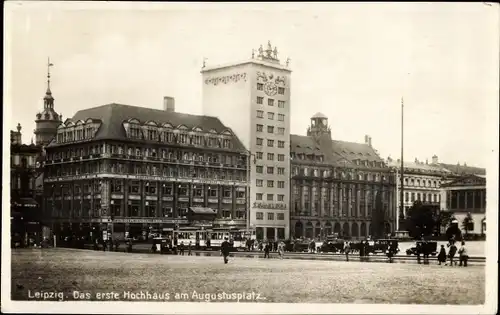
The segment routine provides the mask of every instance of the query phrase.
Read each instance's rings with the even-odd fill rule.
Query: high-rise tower
[[[35,139],[36,145],[40,145],[45,146],[49,144],[56,134],[58,127],[62,121],[62,115],[59,115],[54,109],[54,99],[50,87],[50,69],[53,65],[49,58],[47,65],[47,88],[46,93],[44,97],[44,108],[42,112],[37,113],[35,123],[36,123],[36,127],[34,131],[35,135]]]
[[[257,239],[283,239],[289,237],[289,197],[290,149],[289,145],[290,133],[290,82],[291,72],[288,58],[284,66],[278,58],[278,50],[268,42],[266,50],[261,45],[256,54],[252,50],[252,58],[245,61],[215,66],[202,66],[203,114],[218,117],[236,133],[251,155],[249,210],[249,227],[256,230]]]

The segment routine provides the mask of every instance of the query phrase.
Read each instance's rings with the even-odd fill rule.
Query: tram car
[[[223,241],[227,238],[228,241],[231,245],[232,251],[243,251],[247,248],[245,240],[255,238],[255,232],[243,230],[235,229],[222,228],[204,229],[204,230],[186,227],[174,232],[174,236],[177,240],[177,246],[182,243],[186,246],[191,242],[191,244],[195,249],[208,250],[219,250]]]

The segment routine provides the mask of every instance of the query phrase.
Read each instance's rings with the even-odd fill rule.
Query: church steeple
[[[50,77],[51,79],[50,68],[54,65],[50,62],[50,58],[48,58],[47,65],[47,89],[44,98],[44,107],[42,112],[37,113],[35,123],[36,123],[35,136],[35,141],[37,145],[41,145],[45,146],[53,139],[57,132],[57,129],[61,122],[62,118],[54,109],[54,99],[52,95],[50,84]]]
[[[47,88],[46,93],[44,99],[44,109],[53,109],[54,107],[54,100],[50,87],[50,67],[54,66],[53,65],[50,61],[50,58],[48,58],[47,67]]]

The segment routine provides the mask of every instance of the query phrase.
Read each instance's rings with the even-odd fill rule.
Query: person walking
[[[366,250],[364,242],[361,242],[359,248],[360,261],[362,262],[364,261],[365,251]]]
[[[450,261],[450,266],[453,266],[454,261],[454,257],[457,251],[457,248],[455,244],[453,242],[450,246],[450,249],[448,254]],[[457,264],[456,260],[455,262],[455,266]]]
[[[189,241],[188,248],[188,256],[191,256],[192,254],[192,241]]]
[[[467,267],[468,255],[467,249],[466,249],[464,240],[462,241],[460,249],[458,250],[459,256],[459,266],[462,266]]]
[[[285,247],[285,244],[282,240],[278,245],[278,252],[281,260],[282,259],[284,258]]]
[[[441,265],[443,262],[445,265],[446,261],[446,250],[444,246],[445,245],[441,245],[441,248],[437,258],[438,260],[438,265]]]
[[[180,255],[184,255],[184,244],[182,240],[179,246],[180,254]]]
[[[228,241],[227,236],[222,243],[221,246],[221,254],[222,254],[224,259],[224,263],[227,264],[228,262],[228,258],[230,249],[230,245]]]
[[[349,254],[351,249],[350,248],[350,244],[347,242],[345,243],[344,252],[346,256],[346,261],[349,261]]]
[[[264,258],[270,258],[270,247],[269,243],[266,243],[264,247]]]

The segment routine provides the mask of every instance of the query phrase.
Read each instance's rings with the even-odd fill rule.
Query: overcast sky
[[[281,60],[291,57],[292,80],[291,103],[292,108],[291,133],[305,134],[311,116],[318,111],[328,115],[334,139],[363,143],[365,134],[370,134],[374,146],[383,157],[400,157],[400,102],[403,95],[405,104],[405,160],[430,159],[436,153],[443,162],[473,165],[485,167],[498,157],[498,129],[499,7],[495,4],[473,3],[426,3],[406,4],[399,3],[261,4],[218,4],[88,3],[6,3],[6,90],[4,106],[9,107],[4,117],[10,129],[14,129],[19,121],[23,127],[23,141],[30,142],[36,113],[42,110],[46,83],[46,65],[48,55],[54,64],[52,70],[52,88],[57,112],[68,118],[78,110],[114,102],[161,109],[163,95],[175,97],[177,111],[196,114],[201,113],[201,69],[203,57],[208,58],[207,66],[250,58],[252,49],[270,40],[273,46],[277,46]]]

